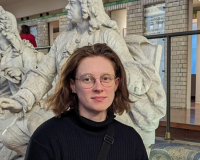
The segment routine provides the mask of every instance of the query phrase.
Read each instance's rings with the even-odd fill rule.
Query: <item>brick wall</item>
[[[60,16],[59,19],[59,31],[61,32],[66,28],[67,20],[67,15],[62,15],[64,16]]]
[[[124,4],[119,4],[106,7],[104,7],[105,11],[107,12],[117,10],[123,9],[127,9],[128,5],[128,3],[122,3]]]
[[[140,0],[142,1],[129,2],[129,7],[127,7],[127,34],[136,34],[143,35],[144,31],[144,9],[145,5],[148,5],[160,3],[165,3],[166,7],[166,33],[180,32],[189,30],[188,29],[188,0]],[[187,55],[188,49],[187,44],[188,40],[186,36],[184,37],[176,37],[172,38],[171,47],[171,64],[172,62],[171,69],[171,107],[178,108],[186,108],[186,94],[187,72]],[[167,71],[166,68],[165,71]]]
[[[46,20],[41,20],[37,21],[37,29],[38,33],[36,34],[38,34],[37,38],[38,46],[47,46],[49,45],[48,34],[48,23],[47,25]]]
[[[176,37],[172,38],[171,49],[171,63],[172,61],[171,70],[171,107],[178,108],[186,108],[186,92],[187,86],[186,88],[187,78],[187,72],[188,44],[188,40],[187,36],[182,36],[184,37]],[[188,31],[188,0],[166,0],[166,33],[170,33]]]

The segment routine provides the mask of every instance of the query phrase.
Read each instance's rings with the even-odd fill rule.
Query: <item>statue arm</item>
[[[28,47],[26,47],[23,52],[22,56],[23,62],[23,68],[19,68],[22,70],[23,74],[26,74],[29,70],[33,70],[36,69],[37,63],[37,55],[34,50]]]
[[[31,109],[34,103],[39,101],[44,95],[45,94],[51,89],[52,85],[51,85],[54,78],[57,73],[56,66],[56,49],[57,51],[56,45],[56,41],[47,55],[44,56],[43,61],[39,64],[37,69],[28,71],[26,79],[23,83],[19,90],[12,98],[18,101],[23,107],[23,113],[25,113]]]
[[[149,88],[146,93],[141,96],[142,97],[136,97],[139,98],[135,100],[135,103],[131,104],[131,110],[132,118],[141,129],[147,131],[153,131],[158,127],[160,119],[165,116],[166,112],[166,95],[163,87],[161,81],[160,76],[154,65],[153,65],[145,55],[139,45],[128,45],[129,51],[137,62],[140,63],[143,68],[147,74],[148,74],[151,81]],[[134,94],[130,94],[131,97],[135,97]]]
[[[26,78],[26,73],[28,73],[28,71],[36,69],[37,64],[38,60],[37,61],[37,56],[36,52],[33,48],[25,47],[25,48],[22,55],[22,60],[23,66],[19,68],[18,68],[21,72],[21,81],[20,85],[23,84],[23,83]],[[19,87],[19,84],[18,85]]]

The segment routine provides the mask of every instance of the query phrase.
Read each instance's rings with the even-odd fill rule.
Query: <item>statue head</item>
[[[89,28],[88,30],[91,35],[94,31],[99,29],[103,26],[110,28],[111,28],[118,31],[118,27],[115,21],[111,20],[110,18],[105,12],[102,0],[69,0],[68,4],[66,7],[66,8],[68,11],[68,17],[70,20],[70,21],[67,26],[67,29],[70,30],[73,28],[73,23],[74,23],[72,19],[76,16],[71,14],[78,14],[84,19],[88,19],[89,23]],[[79,16],[77,15],[76,15],[77,17]]]
[[[0,33],[11,43],[13,47],[15,47],[14,43],[17,41],[21,41],[21,40],[17,27],[17,22],[15,16],[9,12],[5,11],[0,5]]]
[[[9,12],[5,11],[0,5],[0,33],[9,41],[11,45],[14,50],[13,56],[17,56],[22,53],[23,49],[22,41],[19,34],[17,27],[17,22],[15,16]]]

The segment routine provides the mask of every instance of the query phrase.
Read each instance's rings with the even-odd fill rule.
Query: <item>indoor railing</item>
[[[169,33],[157,35],[146,36],[147,39],[152,39],[163,38],[167,38],[167,96],[166,94],[167,98],[167,111],[166,115],[167,113],[166,120],[166,129],[165,140],[172,140],[171,136],[170,135],[170,91],[171,91],[170,89],[171,85],[170,87],[171,77],[171,38],[173,37],[182,36],[186,36],[191,35],[200,34],[200,30],[195,30],[197,31],[187,31],[183,32]]]

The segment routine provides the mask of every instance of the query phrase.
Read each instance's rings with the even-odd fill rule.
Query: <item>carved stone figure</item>
[[[43,54],[38,52],[34,50],[33,46],[27,41],[22,41],[19,35],[17,28],[17,23],[15,17],[11,13],[4,11],[0,5],[0,98],[9,97],[13,95],[18,91],[20,86],[23,82],[26,76],[25,75],[27,71],[31,69],[35,69],[38,62],[43,56]],[[0,136],[9,124],[10,125],[16,118],[15,114],[14,114],[7,110],[3,111],[0,109],[5,114],[0,114]],[[9,150],[3,146],[1,140],[1,135],[0,138],[0,160],[6,160],[11,159],[16,154]]]
[[[135,101],[135,103],[131,104],[131,112],[115,117],[120,121],[135,128],[138,131],[147,147],[154,143],[155,137],[155,129],[158,127],[159,119],[165,115],[166,107],[166,99],[164,90],[161,83],[159,75],[155,67],[149,59],[145,55],[144,51],[142,48],[143,42],[134,43],[135,40],[133,36],[127,37],[126,41],[122,38],[118,32],[118,27],[115,21],[110,20],[110,19],[104,10],[103,4],[101,0],[70,0],[67,6],[69,23],[68,23],[66,28],[56,39],[49,53],[44,57],[43,61],[36,70],[29,71],[26,79],[18,92],[11,99],[9,98],[0,99],[0,107],[4,110],[11,110],[20,113],[15,122],[6,129],[3,135],[3,143],[9,148],[23,155],[25,154],[27,145],[30,137],[35,129],[42,123],[53,115],[51,111],[46,112],[44,109],[45,107],[41,100],[45,93],[46,93],[51,89],[53,80],[57,74],[59,76],[61,68],[76,48],[90,44],[101,43],[106,43],[117,53],[125,67],[128,80],[128,87],[131,99]],[[144,44],[149,44],[147,40],[144,40]]]

